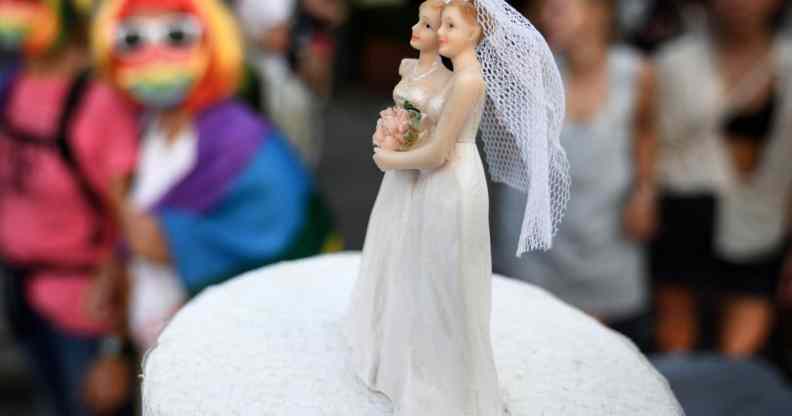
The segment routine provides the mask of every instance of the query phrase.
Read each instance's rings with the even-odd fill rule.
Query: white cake
[[[358,270],[359,253],[348,253],[286,263],[258,270],[205,291],[174,318],[144,362],[143,393],[144,416],[208,416],[212,415],[301,416],[326,415],[353,416],[391,415],[389,400],[366,389],[355,377],[347,365],[347,347],[338,329]],[[667,383],[629,341],[536,287],[495,276],[493,291],[493,317],[492,336],[498,373],[504,397],[512,416],[559,415],[601,416],[676,415],[683,414]]]

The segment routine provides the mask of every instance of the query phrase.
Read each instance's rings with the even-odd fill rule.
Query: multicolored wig
[[[100,8],[94,21],[92,33],[92,46],[98,70],[115,82],[119,63],[114,48],[115,33],[120,22],[141,11],[161,11],[165,13],[184,13],[196,16],[205,27],[205,40],[210,56],[209,66],[203,78],[195,85],[183,106],[191,111],[196,112],[234,94],[243,74],[243,43],[234,18],[220,0],[106,0]]]
[[[72,3],[75,10],[79,15],[86,16],[90,16],[96,6],[102,0],[71,0]]]

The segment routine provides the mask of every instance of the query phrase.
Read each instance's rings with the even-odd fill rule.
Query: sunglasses
[[[200,22],[193,15],[172,15],[163,17],[145,18],[134,18],[128,19],[120,24],[115,34],[115,50],[120,54],[133,54],[149,45],[159,45],[174,48],[188,48],[200,42],[203,34],[203,28]]]

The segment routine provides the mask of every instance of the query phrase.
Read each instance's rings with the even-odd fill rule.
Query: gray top
[[[571,198],[552,250],[544,253],[529,253],[518,259],[512,255],[515,230],[510,226],[521,213],[524,206],[524,196],[511,190],[504,190],[500,194],[495,237],[496,266],[499,272],[539,285],[571,304],[597,316],[608,319],[619,319],[640,312],[647,304],[646,274],[644,268],[644,253],[640,245],[628,240],[623,230],[623,212],[631,187],[634,170],[632,151],[635,105],[640,59],[636,53],[624,47],[614,47],[609,56],[609,78],[608,97],[605,104],[589,121],[581,122],[566,121],[561,139],[570,161],[572,180]]]

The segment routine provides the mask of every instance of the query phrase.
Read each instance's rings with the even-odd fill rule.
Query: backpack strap
[[[86,70],[80,73],[74,81],[63,104],[63,110],[59,119],[55,142],[56,149],[61,159],[71,172],[73,177],[77,183],[83,196],[95,212],[98,217],[105,216],[107,208],[103,198],[90,182],[87,175],[75,154],[70,130],[92,78],[91,72]],[[99,244],[105,235],[105,227],[99,222],[92,237],[94,243]]]
[[[51,140],[21,131],[11,126],[5,119],[5,110],[0,118],[0,130],[7,139],[16,142],[20,145],[30,145],[46,147],[57,153],[71,173],[78,186],[83,197],[99,217],[104,216],[107,211],[103,200],[100,194],[89,181],[72,148],[70,129],[72,127],[75,116],[80,107],[80,103],[84,97],[92,77],[90,71],[83,71],[75,78],[70,87],[62,107],[62,111],[58,121],[55,140]],[[93,245],[103,242],[107,231],[103,223],[99,222],[96,226],[91,237]],[[33,265],[26,265],[26,269],[60,270],[65,268],[56,264],[37,264]],[[5,91],[6,96],[10,93]]]
[[[87,176],[77,158],[72,147],[70,130],[77,112],[80,108],[80,103],[87,90],[91,76],[90,71],[84,71],[78,75],[71,87],[64,103],[62,112],[59,121],[55,141],[56,148],[62,160],[70,170],[81,189],[82,194],[95,210],[99,214],[103,214],[105,210],[103,199],[98,192],[88,180]]]

